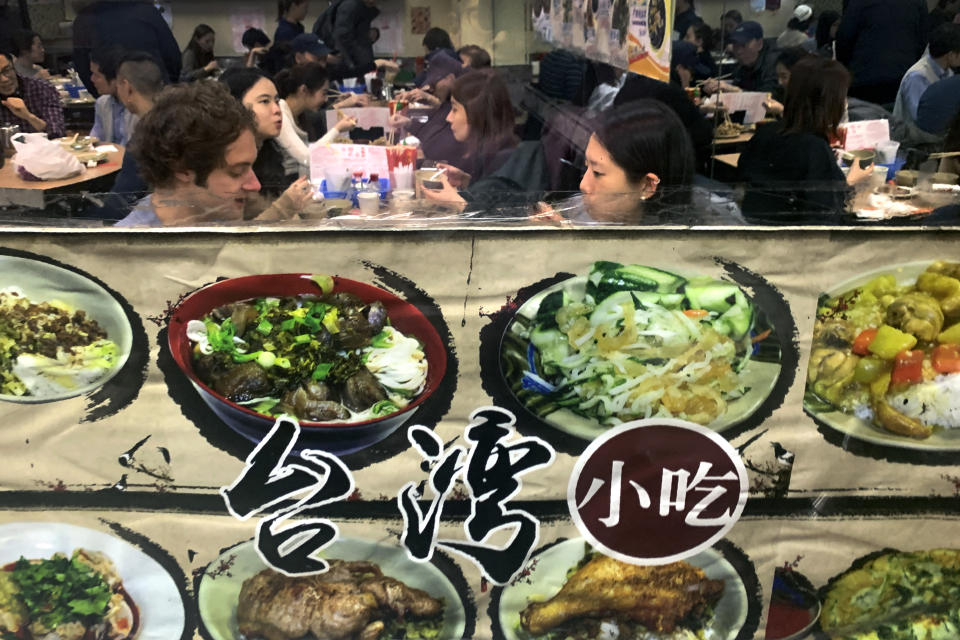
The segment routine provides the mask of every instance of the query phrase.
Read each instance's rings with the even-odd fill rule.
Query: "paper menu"
[[[874,149],[880,143],[890,140],[889,121],[883,119],[851,122],[841,127],[842,132],[841,137],[844,141],[844,150]]]
[[[768,99],[769,94],[762,92],[733,92],[720,94],[717,99],[720,104],[726,107],[729,113],[733,113],[739,111],[745,111],[746,113],[743,124],[755,124],[761,121],[766,115],[766,108],[763,103]]]
[[[338,109],[343,116],[357,119],[357,128],[362,129],[382,128],[387,129],[389,124],[390,112],[389,107],[357,107],[353,108],[344,108]],[[341,118],[336,109],[326,110],[326,121],[328,130],[332,129]]]

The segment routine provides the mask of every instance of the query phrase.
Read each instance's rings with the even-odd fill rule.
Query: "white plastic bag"
[[[82,173],[86,170],[75,155],[63,148],[59,142],[49,140],[44,133],[32,133],[13,136],[12,141],[16,154],[12,160],[17,167],[21,177],[27,179],[31,177],[42,180],[57,180],[70,178]],[[28,175],[23,175],[25,171]]]

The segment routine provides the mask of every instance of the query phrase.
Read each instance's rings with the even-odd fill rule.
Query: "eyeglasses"
[[[16,76],[16,68],[12,65],[10,65],[1,69],[0,70],[0,75],[4,75],[10,77]]]

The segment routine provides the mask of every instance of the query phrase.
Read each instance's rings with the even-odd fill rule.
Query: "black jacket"
[[[98,95],[90,80],[90,54],[95,49],[119,45],[129,50],[142,51],[153,55],[161,65],[166,74],[167,81],[178,82],[181,72],[181,50],[169,27],[153,4],[149,2],[119,1],[100,1],[91,4],[79,12],[73,24],[74,44],[74,65],[84,85],[94,95]]]
[[[341,59],[343,65],[351,70],[350,73],[360,76],[376,69],[374,61],[373,46],[369,38],[369,32],[372,22],[380,13],[379,9],[369,6],[362,0],[335,0],[317,22],[314,26],[314,31],[326,32],[327,36],[321,35],[328,47],[335,51]],[[321,24],[325,19],[328,26]]]
[[[928,38],[929,16],[924,0],[850,0],[837,32],[836,45],[837,59],[847,67],[853,76],[852,86],[899,83],[905,73],[924,53]]]
[[[756,221],[811,222],[825,221],[844,212],[848,189],[846,181],[826,140],[820,136],[804,133],[784,133],[782,123],[778,122],[760,126],[740,157],[739,166],[741,177],[749,186],[743,202],[743,216]]]
[[[701,21],[701,17],[697,16],[693,8],[691,8],[686,11],[677,14],[675,17],[674,31],[678,33],[681,40],[683,40],[690,26],[696,24]]]
[[[776,69],[776,61],[779,53],[769,45],[765,43],[759,54],[757,59],[753,66],[747,67],[738,64],[733,71],[732,83],[744,91],[757,92],[773,92],[779,85]]]
[[[687,96],[683,89],[678,86],[661,82],[638,74],[630,74],[614,101],[614,107],[634,100],[646,98],[662,102],[673,109],[683,123],[691,139],[697,159],[697,170],[703,169],[711,154],[711,146],[713,138],[713,127],[710,122]]]

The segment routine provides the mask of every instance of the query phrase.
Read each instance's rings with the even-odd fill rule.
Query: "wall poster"
[[[670,69],[671,39],[674,10],[674,0],[546,0],[534,4],[533,13],[534,28],[541,38],[560,47],[576,50],[590,59],[608,63],[616,67],[664,81],[668,81]]]

